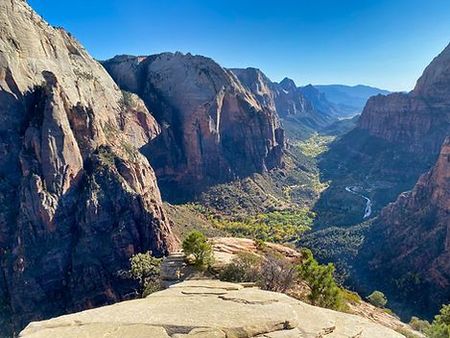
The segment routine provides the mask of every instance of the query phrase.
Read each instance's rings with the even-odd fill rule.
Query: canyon
[[[258,68],[225,68],[209,57],[178,52],[141,56],[120,55],[105,61],[97,62],[69,32],[49,25],[23,0],[0,0],[0,336],[16,336],[29,322],[60,317],[31,325],[21,336],[76,335],[80,319],[91,335],[98,330],[123,330],[116,322],[130,324],[134,313],[144,314],[143,309],[166,309],[162,324],[141,316],[133,332],[177,337],[213,334],[221,338],[238,331],[249,337],[317,336],[334,327],[336,337],[402,336],[359,317],[316,308],[282,295],[240,285],[226,285],[216,281],[186,282],[146,298],[92,310],[87,310],[136,298],[136,283],[126,277],[132,255],[149,251],[159,258],[178,251],[186,229],[205,229],[212,234],[235,235],[224,225],[249,231],[249,238],[264,241],[244,226],[262,224],[267,236],[272,216],[283,226],[286,219],[311,230],[287,239],[291,245],[310,247],[321,263],[335,262],[341,282],[365,296],[377,288],[387,294],[390,307],[406,321],[415,314],[430,320],[442,304],[450,302],[449,232],[450,228],[450,44],[430,63],[410,93],[394,93],[364,86],[299,86],[289,77],[275,83]],[[177,322],[164,302],[187,307],[195,303],[200,317],[191,325]],[[225,302],[234,316],[209,320],[203,311],[220,308]],[[114,321],[91,322],[91,315],[100,319],[119,309]],[[275,323],[262,313],[267,310],[278,316]],[[226,238],[231,251],[242,245]],[[285,256],[296,250],[286,248],[280,253]],[[239,313],[254,315],[240,318]]]

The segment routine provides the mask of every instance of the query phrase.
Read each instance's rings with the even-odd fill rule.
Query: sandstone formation
[[[398,306],[403,314],[420,314],[429,318],[437,312],[441,305],[450,302],[450,283],[450,188],[450,137],[442,144],[440,155],[435,166],[427,173],[421,176],[413,190],[400,195],[396,201],[384,208],[372,228],[361,251],[362,267],[365,284],[383,286],[386,290],[389,297],[404,306]],[[369,264],[368,272],[363,270],[368,260]]]
[[[266,107],[270,110],[278,113],[283,122],[284,127],[295,137],[301,134],[304,136],[313,131],[316,131],[328,126],[336,120],[337,112],[334,106],[327,101],[326,97],[311,85],[305,87],[299,88],[292,79],[286,78],[279,83],[272,82],[261,70],[254,68],[248,68],[244,69],[230,69],[239,79],[255,96],[261,105]]]
[[[275,111],[261,104],[251,92],[243,86],[232,72],[221,67],[211,59],[201,56],[166,53],[145,57],[119,56],[102,63],[122,89],[138,94],[142,98],[161,126],[161,134],[142,148],[155,170],[164,196],[170,200],[178,200],[199,192],[209,185],[247,176],[253,173],[262,172],[281,165],[284,145],[284,132],[280,125]]]
[[[254,240],[244,238],[224,237],[216,237],[211,239],[211,243],[213,247],[214,262],[211,268],[216,272],[222,269],[241,253],[251,253],[263,257],[267,249],[284,257],[293,261],[301,258],[300,252],[296,250],[279,244],[271,243],[265,243],[264,249],[259,248],[257,244]],[[198,278],[200,274],[198,270],[187,264],[185,255],[181,252],[174,252],[164,259],[161,266],[161,278],[164,286],[168,286],[189,279]]]
[[[171,233],[170,224],[163,210],[155,175],[147,160],[136,150],[159,135],[160,128],[139,98],[130,94],[122,93],[101,65],[97,63],[69,33],[48,25],[23,0],[0,0],[0,255],[1,263],[0,286],[0,333],[5,334],[18,330],[31,320],[42,319],[68,312],[80,310],[121,300],[133,289],[130,283],[120,278],[119,271],[127,267],[129,256],[138,251],[152,250],[157,255],[166,254],[175,243]]]
[[[356,128],[332,144],[329,151],[322,156],[320,163],[323,180],[332,182],[330,189],[324,193],[316,207],[318,214],[333,213],[333,218],[326,221],[340,226],[357,224],[363,220],[364,209],[358,208],[354,211],[355,197],[345,192],[345,188],[352,185],[360,187],[372,202],[373,216],[377,215],[382,208],[396,199],[399,194],[412,188],[422,174],[430,169],[435,162],[445,137],[450,135],[450,44],[441,54],[434,59],[417,82],[415,89],[409,93],[394,93],[386,96],[380,95],[370,98],[359,120]]]
[[[445,137],[450,134],[450,97],[449,93],[450,83],[450,44],[443,52],[432,61],[418,81],[413,91],[407,94],[397,93],[386,96],[378,96],[370,98],[359,121],[359,127],[372,135],[383,139],[389,142],[403,145],[412,152],[429,153],[437,154]]]
[[[134,337],[174,338],[191,337],[225,338],[270,337],[315,338],[319,337],[342,338],[358,337],[363,338],[401,338],[403,335],[363,318],[308,305],[282,294],[265,291],[255,288],[245,288],[241,285],[210,280],[200,280],[196,281],[187,281],[151,295],[144,299],[124,302],[118,304],[52,319],[48,321],[31,323],[20,335],[21,338],[94,337],[104,336],[121,338]]]

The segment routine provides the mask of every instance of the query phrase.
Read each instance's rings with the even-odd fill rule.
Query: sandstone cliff
[[[159,127],[142,102],[135,96],[121,92],[101,65],[91,58],[79,43],[66,32],[48,25],[22,0],[0,0],[0,247],[1,268],[0,281],[0,301],[1,305],[0,332],[16,331],[31,321],[122,300],[132,289],[128,282],[121,279],[117,271],[127,267],[129,256],[138,251],[151,250],[156,254],[166,254],[175,242],[171,233],[170,224],[163,210],[155,175],[146,158],[136,150],[158,136]]]
[[[362,269],[364,274],[368,273],[370,277],[364,276],[369,284],[383,286],[386,290],[390,299],[395,300],[400,311],[404,314],[418,313],[429,318],[438,311],[441,305],[450,302],[450,283],[450,207],[450,136],[442,145],[440,154],[436,164],[429,172],[421,176],[413,190],[400,195],[396,201],[384,208],[372,227],[364,245],[361,250]],[[369,264],[368,272],[364,270],[367,260]]]
[[[277,113],[283,121],[283,125],[291,137],[304,137],[315,131],[321,130],[337,120],[337,112],[334,106],[328,102],[324,95],[311,85],[304,87],[298,87],[293,80],[286,78],[279,83],[273,82],[260,70],[255,68],[248,68],[244,69],[230,69],[248,89],[253,93],[260,104]]]
[[[213,280],[192,280],[176,284],[165,290],[153,294],[144,299],[124,302],[110,306],[87,311],[42,322],[31,323],[21,334],[21,338],[92,337],[106,336],[116,338],[146,337],[161,338],[180,338],[185,337],[210,338],[214,337],[221,338],[231,337],[242,338],[256,337],[265,338],[296,338],[300,337],[309,338],[325,337],[344,338],[400,338],[404,336],[392,330],[360,317],[311,306],[279,293],[264,291],[257,288],[246,288],[241,285]]]
[[[393,143],[402,144],[411,152],[430,153],[437,154],[445,137],[450,134],[450,95],[448,90],[450,86],[450,44],[441,54],[434,59],[424,72],[413,91],[407,94],[397,93],[386,96],[378,95],[369,100],[359,121],[359,127],[373,135]]]
[[[142,148],[156,172],[164,196],[171,200],[178,200],[197,192],[212,184],[250,175],[256,172],[262,172],[281,165],[284,145],[284,132],[280,125],[276,114],[273,110],[262,105],[249,90],[244,87],[232,72],[221,67],[211,59],[200,56],[166,53],[147,57],[120,56],[102,63],[122,89],[138,94],[144,101],[162,127],[161,134]]]
[[[415,89],[409,93],[396,93],[385,96],[381,95],[370,98],[359,120],[357,127],[332,145],[329,151],[322,156],[320,164],[324,180],[333,182],[316,206],[318,213],[332,212],[333,219],[326,220],[336,225],[349,225],[361,222],[364,214],[364,209],[351,210],[356,198],[345,192],[347,186],[357,186],[372,202],[373,216],[377,215],[380,210],[389,203],[394,201],[400,193],[412,189],[420,175],[429,170],[435,162],[445,137],[450,135],[450,45],[432,61],[418,81]]]

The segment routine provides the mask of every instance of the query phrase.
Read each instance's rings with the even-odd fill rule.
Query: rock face
[[[359,208],[356,212],[348,212],[354,204],[351,199],[355,198],[344,191],[347,186],[359,186],[372,201],[374,216],[389,203],[394,201],[400,193],[412,189],[420,175],[429,170],[435,162],[444,139],[450,134],[450,45],[425,69],[413,92],[407,93],[396,93],[385,96],[380,95],[370,98],[358,122],[358,126],[332,145],[330,150],[321,159],[321,170],[324,180],[332,181],[330,188],[321,198],[317,206],[317,213],[332,211],[335,215],[342,214],[340,218],[326,221],[338,225],[354,224],[362,221],[363,210]]]
[[[120,56],[102,63],[122,89],[138,94],[144,101],[162,127],[162,133],[143,148],[156,172],[164,196],[170,200],[177,200],[200,191],[206,186],[263,171],[281,165],[284,145],[284,132],[279,123],[276,113],[259,102],[251,92],[244,87],[232,72],[221,67],[211,59],[199,56],[166,53],[147,57]]]
[[[248,68],[244,69],[230,69],[239,79],[255,96],[261,105],[278,114],[282,120],[284,126],[291,136],[304,136],[313,131],[316,131],[328,126],[336,120],[337,112],[332,104],[327,101],[326,97],[311,85],[305,87],[299,88],[292,79],[286,78],[279,83],[272,82],[263,72],[255,68]]]
[[[399,302],[398,308],[406,315],[417,313],[430,318],[437,312],[441,305],[450,302],[449,288],[450,284],[450,209],[450,137],[442,145],[440,155],[435,166],[427,173],[421,176],[413,190],[400,195],[396,201],[384,208],[373,226],[369,235],[361,251],[361,256],[363,268],[369,260],[369,271],[364,271],[363,276],[367,273],[372,277],[366,277],[374,284],[382,285],[386,289],[389,298]]]
[[[0,0],[0,254],[1,264],[0,287],[0,333],[16,332],[31,320],[42,319],[72,311],[80,310],[121,300],[130,292],[132,286],[118,275],[119,270],[127,268],[129,256],[138,251],[152,250],[155,254],[164,255],[175,243],[168,220],[163,210],[155,175],[147,160],[136,150],[158,136],[159,127],[140,99],[132,95],[123,95],[103,67],[90,57],[80,44],[65,31],[48,26],[23,0]]]
[[[440,55],[436,57],[426,69],[412,92],[408,94],[397,93],[386,96],[376,96],[369,100],[359,121],[359,127],[372,135],[390,142],[404,145],[410,152],[430,153],[437,154],[445,137],[450,134],[450,44]]]
[[[240,285],[212,280],[188,281],[174,285],[168,289],[153,294],[144,299],[124,302],[114,305],[53,319],[48,321],[32,323],[19,336],[23,338],[82,337],[95,337],[104,336],[121,338],[136,337],[175,338],[190,337],[219,338],[234,337],[238,338],[257,337],[315,338],[324,336],[339,338],[359,337],[364,338],[402,338],[401,334],[357,316],[350,315],[308,305],[282,294],[265,291],[255,288],[245,288]]]

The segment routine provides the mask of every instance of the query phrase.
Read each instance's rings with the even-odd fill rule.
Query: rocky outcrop
[[[261,105],[276,113],[281,117],[284,126],[291,136],[295,137],[301,135],[305,136],[313,131],[317,131],[328,126],[336,120],[337,112],[332,104],[327,101],[326,97],[311,85],[304,87],[298,87],[293,80],[286,78],[279,83],[273,82],[260,70],[255,68],[248,68],[244,69],[231,69],[241,82],[245,86],[253,93]]]
[[[450,44],[425,70],[422,76],[418,81],[414,90],[408,94],[396,93],[386,96],[381,95],[373,97],[369,100],[359,121],[359,127],[372,135],[383,139],[389,142],[403,145],[412,152],[429,153],[437,154],[445,137],[450,134],[450,96],[448,90],[450,86]]]
[[[166,254],[175,243],[168,220],[163,210],[155,175],[147,160],[136,150],[159,135],[159,127],[139,98],[121,92],[107,73],[68,32],[48,26],[23,0],[0,0],[0,256],[1,260],[0,291],[1,305],[0,332],[5,334],[21,328],[31,320],[40,319],[114,302],[125,298],[133,287],[117,273],[127,267],[129,256],[138,251],[152,250],[157,255]]]
[[[255,288],[245,288],[241,285],[210,280],[188,281],[174,285],[168,289],[153,294],[144,299],[124,302],[110,306],[87,311],[42,322],[31,323],[20,335],[21,338],[84,337],[97,337],[101,336],[116,337],[159,337],[163,338],[202,337],[238,337],[242,338],[253,337],[296,337],[314,338],[323,336],[339,338],[359,337],[364,338],[401,338],[403,335],[363,318],[308,305],[282,294],[265,291]]]
[[[382,285],[387,291],[389,298],[396,301],[400,312],[407,315],[417,313],[430,318],[437,312],[441,305],[450,302],[449,288],[450,284],[450,155],[450,137],[448,137],[441,148],[440,155],[435,166],[427,173],[421,176],[413,190],[400,195],[396,201],[384,208],[372,228],[361,251],[361,263],[363,267],[369,262],[369,271],[363,271],[363,275],[367,274],[372,277],[365,277],[374,285]]]
[[[166,53],[147,57],[120,56],[102,63],[122,89],[138,94],[155,116],[162,128],[161,134],[142,148],[155,170],[164,196],[170,200],[178,200],[195,193],[210,185],[264,171],[281,165],[284,145],[284,132],[273,109],[263,106],[248,89],[244,87],[232,72],[221,67],[211,59],[200,56]]]

